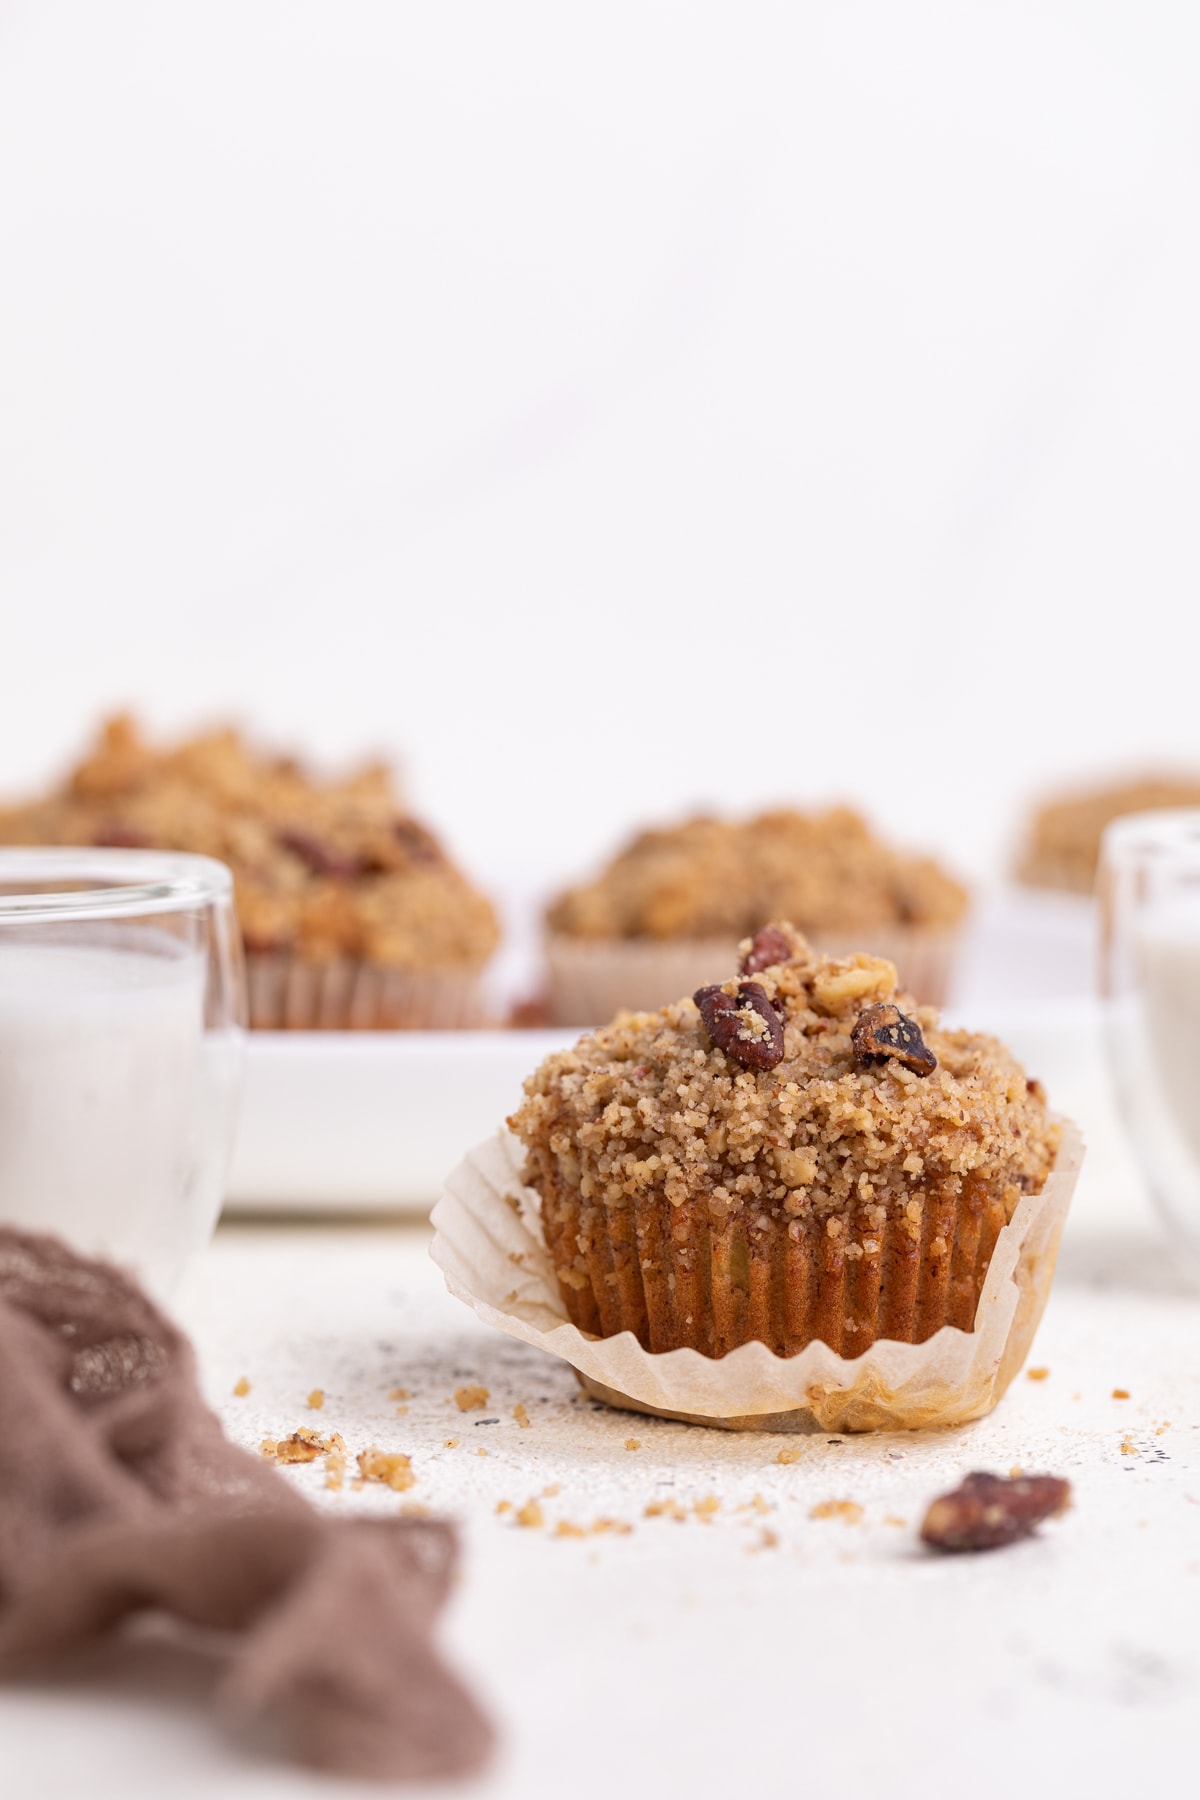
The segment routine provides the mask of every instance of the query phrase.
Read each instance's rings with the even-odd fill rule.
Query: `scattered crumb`
[[[454,1402],[460,1411],[482,1410],[487,1404],[490,1396],[487,1388],[480,1385],[464,1385],[455,1391]]]
[[[523,1265],[525,1258],[525,1253],[521,1252],[508,1252],[508,1258],[509,1262],[517,1266]]]
[[[512,1417],[521,1429],[530,1428],[530,1420],[525,1405],[517,1402],[512,1411]]]
[[[251,1385],[246,1377],[242,1376],[238,1380],[234,1386],[232,1391],[235,1397],[243,1397],[251,1391]]]
[[[720,1509],[720,1502],[717,1496],[711,1494],[695,1503],[693,1509],[696,1516],[707,1521],[711,1519]]]
[[[506,1499],[501,1499],[497,1504],[495,1510],[498,1515],[502,1515],[512,1511],[512,1502]]]
[[[831,1500],[816,1504],[810,1511],[809,1516],[814,1519],[824,1519],[839,1518],[848,1524],[858,1524],[864,1515],[862,1506],[851,1500]]]
[[[455,1437],[444,1440],[444,1448],[454,1448],[459,1446],[460,1440]]]
[[[476,1450],[476,1456],[486,1457],[489,1454],[486,1448],[481,1447]]]
[[[1115,1387],[1112,1391],[1111,1398],[1118,1400],[1126,1400],[1130,1398],[1130,1391],[1120,1387]]]
[[[401,1404],[396,1407],[396,1412],[397,1416],[403,1416],[408,1414],[410,1410],[409,1406],[406,1404]]]
[[[516,1512],[516,1523],[520,1526],[528,1528],[540,1528],[544,1523],[544,1517],[541,1507],[536,1499],[531,1499]]]
[[[555,1482],[548,1485],[542,1491],[542,1497],[549,1498],[555,1497],[561,1493],[562,1489],[560,1483]]]
[[[556,1523],[553,1535],[557,1537],[584,1538],[588,1535],[583,1527],[566,1520],[561,1520]]]
[[[346,1468],[344,1449],[336,1449],[327,1453],[325,1459],[325,1485],[328,1490],[339,1491],[343,1488]]]
[[[1019,1464],[1013,1464],[1009,1470],[1009,1478],[1014,1480],[1022,1478],[1025,1472],[1023,1466]]]
[[[404,1401],[412,1398],[410,1390],[402,1386],[397,1386],[389,1390],[388,1398],[395,1401]]]
[[[323,1408],[325,1396],[323,1390],[319,1388],[315,1388],[309,1392],[307,1399],[307,1404],[310,1409],[315,1410],[319,1410]]]
[[[1137,1447],[1131,1437],[1127,1435],[1122,1441],[1120,1445],[1120,1452],[1124,1455],[1133,1455],[1137,1453]]]
[[[633,1527],[626,1522],[608,1517],[597,1518],[591,1528],[593,1534],[612,1533],[620,1535],[627,1535],[631,1533]]]
[[[907,1519],[891,1514],[889,1514],[884,1517],[883,1523],[888,1526],[899,1528],[906,1528],[908,1524]]]
[[[675,1499],[659,1501],[652,1501],[646,1506],[644,1516],[648,1518],[663,1516],[681,1522],[687,1519],[688,1515],[686,1509]]]
[[[634,1438],[629,1438],[625,1440],[624,1447],[626,1451],[631,1452],[641,1449],[641,1441]]]
[[[401,1504],[398,1510],[402,1515],[416,1517],[430,1517],[432,1510],[428,1504],[418,1501],[409,1501]]]
[[[345,1451],[344,1441],[337,1432],[326,1438],[309,1428],[300,1427],[288,1437],[277,1441],[263,1440],[260,1445],[260,1453],[264,1458],[283,1464],[298,1464],[311,1462],[332,1450]]]
[[[760,1514],[767,1514],[771,1509],[761,1493],[755,1493],[748,1502],[744,1503],[738,1508],[738,1512],[751,1511]]]
[[[403,1492],[415,1485],[416,1478],[412,1472],[410,1456],[402,1453],[384,1453],[374,1446],[358,1454],[357,1461],[360,1477],[364,1481],[379,1482],[398,1492]]]
[[[521,1213],[521,1202],[518,1196],[514,1194],[507,1194],[504,1201],[519,1218]]]
[[[780,1464],[793,1464],[802,1460],[803,1452],[799,1447],[785,1447],[779,1451],[776,1460]]]
[[[1027,1379],[1037,1382],[1046,1380],[1050,1376],[1050,1371],[1048,1367],[1033,1367],[1026,1370]]]
[[[1161,1435],[1166,1431],[1171,1428],[1171,1421],[1164,1421],[1155,1429],[1155,1435]]]
[[[778,1535],[772,1528],[762,1527],[758,1541],[749,1547],[752,1552],[778,1547],[779,1541]]]

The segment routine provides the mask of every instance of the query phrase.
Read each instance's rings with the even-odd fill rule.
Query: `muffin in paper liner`
[[[959,1425],[983,1416],[995,1406],[1023,1364],[1046,1303],[1065,1217],[1083,1159],[1083,1137],[1071,1120],[1059,1119],[1063,1134],[1055,1164],[1039,1193],[1025,1196],[998,1234],[970,1333],[947,1324],[919,1345],[881,1338],[856,1359],[839,1356],[818,1340],[791,1357],[778,1356],[760,1342],[749,1342],[715,1360],[689,1348],[651,1354],[628,1330],[606,1339],[583,1333],[568,1322],[551,1259],[542,1237],[539,1196],[522,1184],[523,1149],[505,1129],[468,1154],[448,1179],[432,1216],[436,1234],[430,1251],[452,1293],[471,1307],[484,1322],[568,1361],[589,1393],[613,1406],[729,1429],[859,1431]]]
[[[605,1023],[620,1010],[653,1011],[704,985],[725,981],[737,964],[738,940],[732,936],[676,939],[577,937],[554,931],[546,938],[547,996],[551,1021],[557,1025],[588,1027]],[[895,963],[901,987],[923,1004],[943,1006],[950,989],[962,935],[962,925],[927,927],[885,923],[844,933],[816,930],[805,933],[814,949],[835,957],[861,950]]]
[[[404,970],[357,959],[339,958],[317,964],[287,952],[247,951],[246,958],[249,1022],[253,1029],[276,1031],[354,1031],[459,1029],[480,1026],[484,1021],[480,970]]]

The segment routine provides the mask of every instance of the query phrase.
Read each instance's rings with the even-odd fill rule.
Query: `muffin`
[[[996,1240],[1025,1194],[1040,1192],[1055,1162],[1060,1138],[1041,1091],[1000,1044],[989,1037],[939,1030],[936,1013],[898,992],[894,965],[865,953],[835,958],[816,953],[792,926],[773,924],[740,946],[739,975],[657,1012],[626,1015],[545,1061],[526,1083],[524,1102],[508,1123],[526,1151],[525,1182],[540,1198],[541,1225],[568,1318],[583,1332],[606,1338],[628,1330],[652,1353],[688,1347],[714,1359],[755,1340],[783,1358],[818,1340],[843,1357],[857,1357],[879,1339],[921,1344],[947,1323],[970,1333]]]
[[[247,960],[251,1025],[270,1029],[450,1027],[477,1023],[481,972],[499,938],[492,906],[452,863],[428,829],[402,811],[386,770],[371,764],[343,780],[318,780],[292,759],[261,755],[231,729],[201,736],[168,748],[151,748],[127,716],[106,724],[98,741],[55,793],[0,813],[0,844],[144,847],[203,853],[231,867]]]
[[[1145,811],[1200,807],[1200,777],[1151,777],[1062,797],[1043,805],[1034,815],[1017,869],[1018,879],[1026,884],[1089,895],[1093,892],[1103,830],[1116,818]]]
[[[845,807],[813,814],[781,809],[738,823],[699,816],[675,828],[643,832],[594,881],[565,892],[547,911],[547,952],[550,1016],[560,1024],[595,1025],[622,1008],[653,1009],[702,984],[719,980],[734,965],[736,944],[772,918],[790,917],[817,947],[835,955],[862,948],[897,963],[904,986],[930,1005],[944,1002],[968,899],[965,888],[931,859],[898,851],[875,836],[861,817]]]

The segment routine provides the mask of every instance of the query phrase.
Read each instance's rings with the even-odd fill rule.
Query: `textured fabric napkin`
[[[457,1558],[453,1528],[422,1519],[336,1521],[315,1511],[273,1468],[231,1445],[198,1391],[190,1345],[132,1282],[114,1269],[78,1257],[56,1240],[0,1228],[0,1604],[0,1675],[47,1665],[102,1637],[130,1615],[148,1610],[229,1634],[229,1659],[219,1695],[235,1715],[271,1719],[299,1758],[312,1766],[368,1778],[416,1778],[470,1773],[485,1761],[493,1733],[475,1701],[434,1650],[432,1630]]]

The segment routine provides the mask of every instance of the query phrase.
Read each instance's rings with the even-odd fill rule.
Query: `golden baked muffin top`
[[[1066,796],[1043,805],[1035,814],[1025,849],[1018,866],[1018,878],[1030,885],[1056,888],[1090,894],[1094,885],[1103,829],[1116,818],[1135,813],[1178,807],[1200,807],[1200,777],[1148,777],[1105,788]]]
[[[526,1082],[524,1102],[508,1122],[529,1151],[527,1178],[535,1188],[544,1176],[578,1191],[585,1202],[621,1207],[653,1189],[675,1207],[698,1202],[715,1223],[728,1216],[844,1219],[865,1233],[924,1191],[980,1176],[1011,1215],[1023,1193],[1039,1191],[1056,1157],[1060,1130],[1048,1117],[1044,1093],[992,1037],[939,1029],[936,1013],[897,993],[893,964],[862,954],[836,959],[816,954],[792,927],[775,925],[740,945],[741,974],[656,1013],[628,1014],[545,1061]]]
[[[674,828],[645,831],[622,850],[594,882],[566,891],[549,910],[546,921],[552,930],[584,939],[726,937],[736,940],[753,932],[770,918],[790,918],[808,932],[851,931],[889,924],[944,927],[959,922],[967,906],[966,890],[933,860],[895,850],[875,836],[861,817],[845,807],[819,812],[773,811],[739,823],[700,816]]]
[[[481,965],[495,948],[499,933],[490,903],[469,884],[425,827],[402,812],[386,769],[374,763],[341,780],[317,780],[293,759],[267,756],[251,748],[235,730],[216,731],[164,749],[148,745],[131,719],[122,715],[105,724],[97,742],[56,793],[0,812],[0,843],[149,847],[210,855],[233,870],[240,923],[248,950],[292,950],[307,960],[326,961],[342,955],[400,969],[446,969]]]

